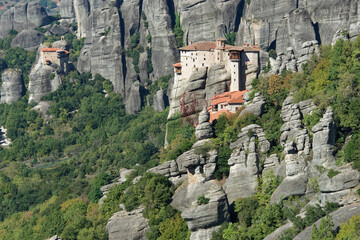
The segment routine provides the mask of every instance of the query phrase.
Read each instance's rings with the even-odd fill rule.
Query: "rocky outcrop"
[[[246,92],[243,97],[244,103],[245,108],[242,110],[239,116],[240,117],[241,117],[249,113],[257,116],[261,116],[263,113],[265,105],[265,99],[260,92],[255,93],[254,99],[250,100],[249,92]]]
[[[114,90],[125,96],[125,89],[123,77],[124,73],[123,58],[121,42],[122,36],[120,26],[121,19],[116,1],[94,1],[81,0],[75,1],[73,5],[78,25],[78,37],[86,37],[84,44],[79,57],[77,67],[80,72],[84,72],[99,73],[105,78],[110,80],[114,86]],[[128,85],[128,90],[130,90],[132,82]],[[66,8],[69,9],[68,4]]]
[[[60,36],[64,35],[69,32],[69,29],[64,27],[59,24],[55,24],[51,27],[50,32],[50,33],[55,35]]]
[[[136,113],[141,110],[142,103],[140,91],[141,91],[140,85],[141,84],[137,81],[132,84],[129,95],[126,101],[126,110],[128,114],[132,114]]]
[[[30,51],[34,50],[38,48],[42,42],[43,38],[43,34],[41,32],[34,30],[24,30],[16,36],[12,41],[11,43],[11,47],[20,47]]]
[[[63,240],[58,236],[56,235],[52,237],[46,240]]]
[[[218,2],[199,0],[187,0],[185,1],[175,0],[175,7],[179,14],[182,21],[182,26],[185,31],[185,42],[187,43],[199,41],[206,41],[213,40],[217,38],[223,38],[225,33],[234,31],[236,27],[235,22],[239,14],[241,13],[244,2],[234,0]]]
[[[172,19],[174,10],[172,4],[171,6],[171,1],[159,0],[144,0],[142,3],[142,10],[145,14],[147,19],[148,25],[148,30],[145,29],[141,32],[144,32],[144,37],[151,34],[151,42],[150,46],[152,54],[151,61],[153,64],[153,71],[149,77],[152,79],[158,79],[158,78],[169,74],[173,74],[173,68],[171,63],[175,63],[177,60],[179,55],[178,51],[175,46],[175,37],[172,31],[173,20]]]
[[[50,21],[50,20],[44,8],[36,2],[22,2],[24,3],[19,3],[9,9],[2,14],[0,22],[0,37],[3,38],[8,34],[9,30],[15,29],[18,33],[26,29],[31,30],[39,26],[47,25]]]
[[[201,68],[197,71],[192,73],[189,79],[184,78],[175,83],[172,90],[170,101],[170,106],[169,117],[178,112],[180,112],[180,106],[182,102],[186,108],[192,110],[186,113],[186,115],[191,115],[201,111],[205,107],[210,103],[210,99],[214,96],[215,93],[219,94],[228,91],[228,87],[230,83],[231,78],[231,74],[225,70],[225,64],[216,64],[208,69],[204,68]]]
[[[210,117],[209,113],[205,107],[201,113],[200,113],[199,117],[199,121],[198,125],[195,130],[195,135],[197,139],[198,140],[202,140],[212,138],[214,135],[211,125],[209,122]]]
[[[360,22],[355,23],[357,24],[351,24],[349,30],[349,36],[350,40],[355,40],[358,36],[360,32]]]
[[[279,202],[282,198],[286,198],[293,195],[304,195],[306,191],[308,179],[306,158],[310,155],[311,147],[310,138],[306,129],[302,123],[303,113],[310,112],[312,107],[311,101],[306,101],[299,103],[293,103],[293,99],[290,95],[284,102],[282,108],[281,115],[280,115],[284,122],[280,130],[281,132],[280,143],[284,148],[283,154],[285,155],[284,159],[285,165],[285,178],[274,192],[271,198],[271,202]]]
[[[282,1],[272,0],[268,1],[258,0],[252,0],[250,4],[245,7],[243,12],[241,21],[237,35],[237,43],[241,44],[245,42],[252,43],[258,43],[263,50],[267,50],[270,48],[276,49],[277,53],[285,52],[289,46],[293,49],[297,58],[299,57],[303,43],[309,41],[316,39],[321,44],[330,44],[334,35],[339,29],[345,28],[349,28],[351,24],[357,23],[359,20],[358,1],[354,0],[340,1],[331,0],[326,2],[320,1]]]
[[[299,55],[296,59],[293,49],[290,47],[284,52],[283,53],[279,53],[276,59],[270,58],[271,72],[271,73],[278,74],[285,70],[291,71],[294,72],[298,71],[302,71],[302,65],[306,63],[313,55],[321,53],[320,52],[318,42],[315,40],[311,41],[304,42],[299,50]]]
[[[29,95],[29,102],[33,101],[38,102],[40,101],[42,97],[49,93],[54,91],[58,88],[61,83],[61,77],[56,73],[56,69],[48,65],[43,64],[42,60],[39,53],[38,54],[37,59],[34,64],[31,70],[29,77],[29,83],[28,87]],[[52,73],[54,77],[50,77]]]
[[[146,239],[145,233],[150,230],[148,222],[142,215],[143,208],[141,208],[131,212],[123,211],[118,212],[113,215],[109,220],[106,227],[108,234],[108,239],[111,240],[125,239],[130,240],[139,240]]]
[[[224,222],[229,220],[228,207],[226,196],[224,192],[220,186],[214,185],[204,194],[204,197],[209,199],[208,203],[200,205],[195,201],[192,203],[190,207],[183,211],[181,216],[183,217],[192,233],[190,239],[193,240],[210,239],[213,231]]]
[[[259,162],[260,158],[259,153],[266,153],[270,148],[270,142],[266,139],[262,128],[258,125],[252,124],[242,129],[238,136],[238,140],[230,145],[231,149],[235,149],[231,155],[230,159],[228,160],[228,164],[230,167],[230,173],[224,185],[224,189],[227,195],[229,204],[232,204],[236,199],[253,195],[257,184],[257,180],[259,173]],[[257,138],[258,144],[255,141]]]
[[[163,90],[161,89],[156,92],[153,99],[153,107],[155,111],[160,112],[164,111],[166,107],[166,99],[165,101],[166,96]]]
[[[312,132],[314,133],[313,142],[313,159],[312,163],[315,165],[320,165],[326,167],[330,167],[335,165],[334,148],[336,136],[336,130],[333,117],[334,117],[333,109],[328,108],[322,119],[319,120],[321,121],[312,128]]]
[[[19,69],[7,69],[2,73],[1,78],[2,82],[0,90],[0,95],[1,97],[0,102],[3,103],[7,103],[9,104],[16,101],[21,97],[23,96],[25,92],[25,88],[23,80],[22,71]]]

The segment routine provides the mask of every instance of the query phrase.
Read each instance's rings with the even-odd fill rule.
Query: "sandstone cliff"
[[[35,2],[25,2],[23,3],[18,3],[13,7],[3,13],[1,17],[0,26],[0,37],[2,38],[7,35],[9,30],[16,30],[18,33],[25,29],[31,30],[36,27],[45,25],[51,22],[44,8]]]
[[[16,101],[21,97],[24,95],[25,91],[24,81],[23,80],[22,71],[18,69],[8,69],[3,72],[1,76],[2,84],[0,90],[0,95],[1,97],[0,102],[3,103],[7,103],[9,104]]]

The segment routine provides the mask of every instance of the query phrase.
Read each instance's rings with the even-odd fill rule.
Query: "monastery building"
[[[40,48],[41,58],[42,60],[44,65],[50,65],[54,67],[59,67],[60,71],[63,72],[68,72],[68,68],[69,52],[63,49],[59,48],[42,48],[41,50]]]
[[[248,44],[241,46],[233,46],[225,44],[226,39],[219,39],[214,42],[199,42],[180,48],[180,62],[173,65],[174,69],[174,85],[178,84],[181,79],[189,79],[192,74],[202,68],[208,68],[217,64],[224,64],[227,72],[231,73],[231,80],[228,87],[229,92],[219,93],[212,98],[208,110],[210,114],[211,122],[219,117],[223,113],[235,113],[243,104],[242,98],[246,90],[246,82],[253,79],[247,79],[247,71],[250,67],[259,69],[259,55],[260,49],[257,45],[253,46]]]

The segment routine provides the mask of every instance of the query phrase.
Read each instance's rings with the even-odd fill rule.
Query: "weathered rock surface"
[[[185,30],[185,41],[186,43],[198,41],[208,41],[225,37],[225,32],[232,32],[236,28],[235,23],[236,19],[240,17],[244,2],[234,0],[217,2],[200,0],[189,0],[183,1],[177,0],[174,1],[176,10],[178,11],[182,21],[182,25]]]
[[[51,33],[55,35],[60,36],[64,35],[69,32],[69,29],[62,26],[58,24],[55,24],[51,27],[50,32]]]
[[[239,116],[240,117],[244,116],[245,114],[249,113],[253,114],[257,116],[261,116],[264,110],[265,103],[265,99],[261,94],[260,92],[255,93],[255,96],[251,101],[249,95],[250,92],[246,92],[243,97],[244,103],[245,108],[242,110]]]
[[[173,1],[159,0],[144,0],[142,3],[142,10],[146,15],[148,23],[148,32],[151,36],[151,43],[152,55],[151,60],[153,64],[153,71],[151,74],[150,78],[155,79],[169,74],[173,74],[173,68],[171,63],[175,63],[178,59],[179,53],[175,46],[175,37],[172,31],[172,27],[173,21],[172,17],[174,13],[174,9],[171,3]],[[144,37],[146,37],[145,33],[143,33]],[[147,31],[145,30],[142,31],[145,32]]]
[[[273,193],[270,202],[273,203],[278,203],[283,199],[285,199],[290,196],[300,196],[305,194],[307,186],[308,178],[309,177],[305,174],[298,174],[294,176],[287,176]]]
[[[23,96],[25,92],[25,88],[23,80],[22,71],[19,69],[7,69],[2,73],[1,78],[2,82],[0,90],[0,98],[1,96],[0,102],[3,103],[7,103],[9,104],[16,101],[21,97]]]
[[[41,32],[34,30],[24,30],[16,36],[12,41],[11,43],[11,47],[20,47],[30,51],[37,49],[40,45],[43,39],[43,35]]]
[[[228,160],[228,165],[230,165],[230,173],[224,185],[224,189],[227,195],[229,204],[231,204],[237,199],[241,197],[247,197],[253,195],[257,184],[257,180],[259,172],[259,157],[258,152],[263,153],[267,152],[270,148],[270,142],[266,139],[262,128],[258,125],[252,124],[242,129],[238,136],[238,140],[230,145],[231,149],[235,149]],[[258,141],[258,146],[256,146],[255,141],[256,137]]]
[[[213,232],[213,227],[219,226],[225,221],[229,221],[228,206],[226,196],[224,192],[221,187],[214,185],[207,191],[204,196],[210,200],[207,204],[199,205],[194,201],[191,206],[182,212],[182,216],[187,223],[188,226],[192,233],[190,239],[194,240],[197,239],[209,239],[209,234],[211,237],[211,232],[203,230],[207,229],[211,229]]]
[[[333,109],[328,108],[322,119],[319,120],[321,121],[312,128],[312,132],[314,133],[313,142],[313,164],[317,165],[321,165],[327,167],[335,165],[334,148],[335,141],[336,137],[336,130],[333,117],[334,117]]]
[[[58,88],[61,83],[61,77],[56,73],[56,69],[48,65],[43,64],[42,59],[40,58],[38,53],[37,59],[34,64],[31,70],[29,77],[29,83],[28,87],[29,95],[29,102],[33,101],[38,102],[40,101],[42,97],[49,93],[54,91]],[[50,74],[55,74],[53,79],[50,78]]]
[[[324,2],[322,1],[282,1],[272,0],[268,1],[258,0],[252,0],[250,4],[244,8],[240,25],[236,40],[238,44],[246,42],[253,43],[258,43],[263,50],[270,48],[276,48],[277,53],[285,52],[288,47],[293,48],[296,58],[300,56],[301,49],[303,42],[311,41],[315,39],[321,44],[330,44],[334,35],[339,29],[345,28],[348,29],[350,25],[359,22],[358,2],[356,0],[338,1],[332,0]]]
[[[162,90],[158,90],[154,96],[153,101],[153,107],[155,111],[161,112],[165,110],[166,106],[166,99],[165,101],[166,96],[163,90],[161,89]]]
[[[147,219],[143,218],[142,213],[143,209],[141,208],[131,212],[123,211],[118,212],[113,215],[109,220],[106,226],[107,232],[108,232],[109,240],[116,240],[120,239],[129,240],[139,240],[146,239],[145,233],[150,230]]]
[[[197,139],[198,140],[202,140],[212,138],[214,135],[213,130],[210,123],[209,122],[210,117],[208,112],[206,108],[205,107],[201,113],[200,112],[199,119],[199,123],[195,130],[195,135]]]
[[[9,9],[2,14],[0,22],[0,37],[3,38],[8,34],[9,30],[15,29],[18,33],[25,29],[31,30],[39,26],[45,25],[49,23],[49,18],[47,14],[45,9],[36,2],[22,2],[24,3],[19,3]]]
[[[140,88],[140,83],[137,81],[132,84],[129,95],[126,101],[126,109],[127,113],[132,114],[136,113],[141,110],[142,103],[141,99]]]
[[[359,173],[357,170],[349,169],[345,169],[345,170],[341,172],[332,178],[327,177],[327,173],[323,174],[319,177],[319,188],[321,192],[335,192],[349,189],[354,187],[358,185],[359,181]]]
[[[63,240],[58,236],[56,235],[52,237],[46,240]]]

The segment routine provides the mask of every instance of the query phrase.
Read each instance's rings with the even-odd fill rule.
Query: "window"
[[[204,58],[204,62],[206,59],[207,58]]]
[[[195,62],[195,58],[194,57],[193,62]]]
[[[204,66],[204,63],[202,63],[202,66]]]

